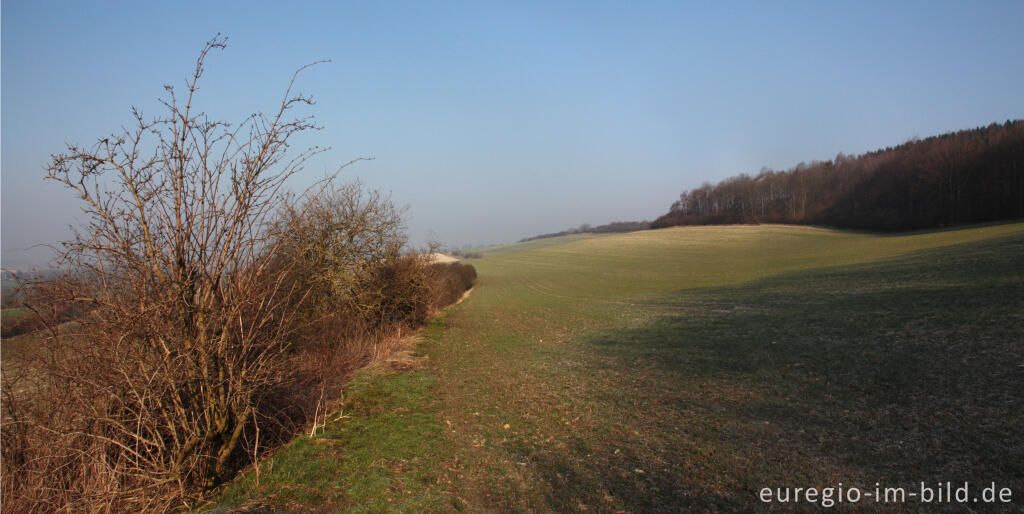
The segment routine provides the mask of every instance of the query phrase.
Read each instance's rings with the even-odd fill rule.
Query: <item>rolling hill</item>
[[[760,509],[762,488],[795,487],[835,488],[916,487],[920,482],[965,481],[978,488],[991,482],[1023,491],[1024,337],[1024,222],[935,231],[881,235],[792,226],[679,227],[609,236],[556,238],[503,247],[474,262],[480,277],[471,297],[433,321],[420,345],[424,366],[414,372],[365,374],[346,391],[346,409],[313,438],[303,438],[230,487],[219,504],[286,508],[421,511],[652,511]],[[864,500],[858,507],[869,509],[918,508],[918,504],[893,505]]]

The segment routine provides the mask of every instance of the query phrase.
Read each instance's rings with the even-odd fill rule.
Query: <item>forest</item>
[[[651,228],[687,225],[754,223],[810,224],[855,229],[888,231],[915,230],[1020,218],[1024,217],[1024,120],[1009,120],[1004,123],[920,139],[914,138],[900,145],[855,156],[840,154],[830,161],[802,163],[786,171],[763,170],[756,176],[743,174],[683,192],[666,213],[652,223]]]

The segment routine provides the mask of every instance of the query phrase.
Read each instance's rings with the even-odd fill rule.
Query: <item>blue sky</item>
[[[317,97],[313,113],[325,129],[302,138],[301,145],[331,145],[332,150],[310,162],[296,189],[355,156],[375,157],[345,170],[345,176],[391,192],[396,203],[409,204],[412,241],[422,243],[430,233],[450,245],[498,243],[587,223],[652,219],[665,211],[681,190],[766,166],[776,169],[897,144],[907,139],[1024,117],[1024,2],[662,2],[457,2],[308,2],[2,2],[2,242],[4,267],[25,266],[39,255],[21,249],[67,238],[79,210],[72,197],[57,185],[40,180],[50,154],[61,151],[65,142],[92,143],[130,121],[129,106],[156,114],[163,83],[182,84],[204,42],[219,32],[229,38],[228,49],[209,58],[200,104],[213,118],[237,121],[252,111],[273,109],[295,68],[318,59],[333,60],[302,75],[298,88]]]

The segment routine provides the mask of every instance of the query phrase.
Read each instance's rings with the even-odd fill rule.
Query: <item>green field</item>
[[[407,511],[653,511],[762,509],[756,495],[764,487],[885,487],[949,481],[1011,488],[1018,503],[1024,494],[1024,223],[909,234],[878,235],[789,226],[687,227],[587,238],[551,239],[504,247],[472,261],[481,277],[472,295],[428,326],[420,351],[428,357],[426,369],[412,373],[367,375],[346,392],[346,411],[314,438],[302,438],[262,465],[259,480],[251,472],[229,487],[219,503],[302,510]],[[880,504],[864,501],[857,508],[919,510],[922,504]],[[787,510],[815,505],[774,505]]]

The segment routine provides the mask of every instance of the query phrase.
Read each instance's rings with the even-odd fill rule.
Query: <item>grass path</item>
[[[300,441],[274,459],[294,458],[294,471],[278,474],[264,470],[258,487],[250,475],[229,488],[224,505],[254,504],[289,510],[504,511],[652,511],[757,509],[761,487],[893,486],[945,480],[1000,483],[1024,494],[1024,223],[892,236],[883,236],[787,226],[678,228],[601,237],[534,242],[520,251],[507,247],[475,262],[480,278],[472,297],[434,321],[420,350],[429,356],[429,369],[411,374],[367,376],[350,389],[345,415],[316,438]],[[864,507],[893,509],[894,505],[860,504]]]

